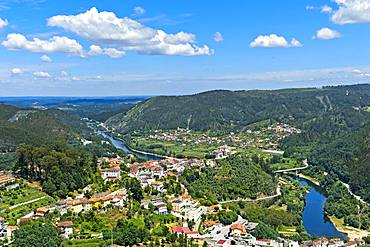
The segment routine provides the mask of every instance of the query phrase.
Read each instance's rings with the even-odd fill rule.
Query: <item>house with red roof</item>
[[[57,227],[60,231],[63,237],[68,238],[69,238],[70,235],[73,234],[73,222],[71,221],[63,221],[58,223],[57,222]]]

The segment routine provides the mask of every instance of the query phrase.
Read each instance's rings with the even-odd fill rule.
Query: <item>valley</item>
[[[368,166],[370,113],[366,110],[370,103],[370,86],[364,85],[329,87],[321,89],[298,89],[267,91],[215,91],[190,96],[141,98],[140,102],[98,99],[99,110],[93,108],[94,100],[73,105],[78,111],[65,108],[65,103],[48,99],[50,106],[20,108],[16,106],[1,105],[0,123],[3,127],[0,131],[0,141],[3,154],[0,159],[2,170],[7,172],[0,178],[11,177],[2,185],[0,196],[1,235],[5,244],[16,240],[21,231],[32,231],[25,226],[44,227],[51,231],[54,224],[59,230],[55,239],[63,246],[97,246],[110,244],[129,245],[144,243],[153,246],[199,246],[216,245],[223,241],[243,245],[272,246],[288,245],[292,246],[322,244],[326,241],[334,246],[345,246],[346,242],[356,241],[360,243],[368,240],[370,222],[369,181],[366,170]],[[5,233],[8,229],[14,229],[10,239]],[[94,110],[99,117],[93,118]]]

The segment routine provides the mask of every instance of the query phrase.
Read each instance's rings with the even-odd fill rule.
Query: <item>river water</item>
[[[106,133],[102,131],[98,131],[97,133],[103,137],[111,142],[114,147],[128,154],[133,154],[139,158],[147,160],[162,160],[163,158],[161,157],[149,154],[146,154],[141,152],[135,151],[129,148],[123,141],[115,139]]]
[[[323,192],[315,185],[309,181],[301,178],[297,178],[299,182],[303,185],[310,187],[310,191],[306,194],[306,203],[303,214],[303,224],[305,228],[309,234],[315,237],[338,238],[345,240],[347,237],[345,234],[338,231],[325,215],[324,210],[324,206],[327,199]],[[114,147],[121,150],[126,153],[135,155],[140,158],[147,160],[161,160],[164,158],[153,155],[138,152],[131,149],[122,141],[116,139],[104,132],[98,130],[98,133],[106,139],[110,141]]]
[[[303,214],[303,224],[305,228],[309,234],[315,237],[338,238],[345,240],[348,237],[343,233],[337,231],[335,227],[325,215],[324,209],[325,203],[327,199],[323,192],[320,189],[320,188],[309,181],[298,177],[298,180],[302,185],[309,186],[310,190],[306,196],[306,203]]]

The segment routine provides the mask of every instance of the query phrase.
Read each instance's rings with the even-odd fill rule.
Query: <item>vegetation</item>
[[[21,226],[18,230],[15,231],[14,235],[14,239],[13,246],[18,247],[22,247],[26,246],[31,247],[56,247],[60,246],[61,240],[59,236],[59,232],[52,224],[48,223],[45,224],[37,221],[38,222],[31,222]]]
[[[203,203],[210,205],[220,201],[241,198],[256,198],[263,195],[270,195],[274,194],[276,190],[276,186],[273,179],[262,167],[267,166],[262,159],[259,163],[254,160],[248,155],[232,155],[226,159],[218,161],[218,165],[215,167],[206,167],[199,170],[193,168],[186,170],[181,178],[182,182],[187,188],[190,194],[195,198],[202,199]]]
[[[288,123],[297,126],[315,118],[319,115],[334,109],[346,107],[352,109],[352,106],[365,106],[369,105],[370,96],[369,98],[370,85],[363,85],[332,87],[326,87],[322,89],[308,88],[310,89],[290,89],[270,91],[235,91],[237,92],[219,90],[202,93],[190,96],[162,97],[155,97],[140,103],[126,113],[119,114],[107,120],[107,124],[124,133],[147,130],[186,128],[193,130],[209,131],[211,130],[224,131],[237,130],[241,131],[248,125],[263,120],[272,119],[270,120]]]
[[[65,197],[70,192],[84,187],[94,179],[96,168],[94,159],[88,154],[78,149],[60,144],[53,145],[37,147],[29,145],[21,145],[17,151],[17,161],[13,172],[18,176],[28,180],[39,181],[42,185],[44,191],[50,195],[57,197]]]

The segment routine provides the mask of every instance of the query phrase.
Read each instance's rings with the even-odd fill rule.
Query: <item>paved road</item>
[[[42,196],[44,197],[37,198],[29,201],[14,205],[9,207],[9,209],[13,209],[17,207],[29,204],[36,202],[45,198],[47,196]]]
[[[346,187],[348,191],[354,198],[363,203],[366,204],[370,205],[369,203],[365,201],[359,196],[353,193],[351,189],[350,190],[350,185],[341,181],[342,184]]]
[[[219,202],[218,203],[222,205],[223,204],[233,202],[241,202],[239,201],[246,202],[255,202],[265,200],[272,199],[281,195],[281,189],[279,183],[276,189],[276,193],[273,195],[259,198],[255,199],[247,198],[237,198],[239,199],[230,200]]]
[[[287,169],[285,169],[274,171],[274,173],[281,173],[294,171],[303,170],[309,167],[307,160],[304,160],[303,162],[304,166],[302,167]]]

